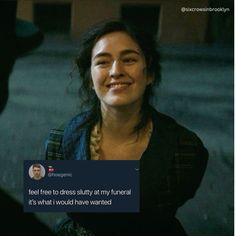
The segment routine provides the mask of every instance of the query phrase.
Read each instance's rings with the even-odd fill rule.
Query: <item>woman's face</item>
[[[146,87],[152,81],[151,77],[147,76],[145,59],[140,48],[134,40],[125,32],[114,32],[107,34],[100,38],[95,45],[92,51],[91,64],[91,72],[93,87],[100,101],[102,106],[113,107],[132,105],[136,105],[141,106],[142,102],[142,98]]]

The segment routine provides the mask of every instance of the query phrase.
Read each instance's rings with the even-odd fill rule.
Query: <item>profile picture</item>
[[[32,165],[31,165],[29,169],[29,174],[30,178],[34,180],[38,180],[42,179],[45,175],[45,169],[41,164],[37,163],[36,163]]]

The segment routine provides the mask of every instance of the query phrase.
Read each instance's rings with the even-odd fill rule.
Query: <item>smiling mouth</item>
[[[108,84],[107,87],[110,88],[119,89],[120,88],[124,88],[132,84],[130,83],[111,83],[113,84]]]

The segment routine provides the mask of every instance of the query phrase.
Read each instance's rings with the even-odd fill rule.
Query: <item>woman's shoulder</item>
[[[80,129],[87,120],[89,116],[90,112],[86,111],[78,114],[72,118],[69,122],[64,123],[57,127],[51,129],[48,138],[46,142],[46,159],[54,159],[59,160],[63,159],[63,139],[65,143],[66,142],[71,139],[74,138],[75,134],[79,134],[78,129]]]
[[[196,133],[185,127],[181,125],[174,119],[169,116],[156,111],[155,111],[153,117],[158,128],[156,132],[162,132],[161,137],[168,141],[166,142],[173,152],[173,156],[171,158],[171,169],[174,174],[178,191],[180,205],[184,203],[186,199],[192,198],[199,186],[205,172],[208,160],[208,152],[203,143]]]
[[[51,139],[56,140],[58,141],[62,139],[62,138],[65,134],[65,132],[73,132],[71,131],[76,130],[79,128],[83,127],[83,123],[84,125],[86,121],[87,121],[90,114],[90,111],[87,111],[80,113],[74,116],[73,118],[68,121],[70,122],[65,122],[63,123],[59,126],[50,130],[50,135]]]
[[[167,141],[175,151],[175,163],[185,163],[190,162],[189,166],[200,166],[205,167],[207,163],[209,154],[207,150],[199,136],[193,131],[185,127],[177,122],[176,120],[169,116],[161,113],[155,110],[153,117],[154,122],[158,122],[156,124],[157,128],[157,132],[160,132],[163,139]]]
[[[193,145],[197,145],[202,143],[202,142],[196,133],[188,128],[180,124],[173,118],[168,115],[162,113],[154,109],[153,109],[152,113],[152,117],[154,121],[162,132],[167,134],[170,138],[170,136],[175,136],[176,139],[179,139],[181,143],[192,143]]]
[[[88,127],[90,127],[91,113],[90,111],[86,111],[86,112],[79,113],[79,114],[75,116],[65,125],[63,135],[63,140],[64,144],[73,142],[79,138],[81,134],[88,130]]]
[[[81,113],[80,113],[76,115],[71,119],[70,120],[65,126],[64,129],[65,127],[65,129],[69,127],[74,128],[80,127],[83,126],[83,125],[88,119],[91,113],[91,111],[86,111]]]

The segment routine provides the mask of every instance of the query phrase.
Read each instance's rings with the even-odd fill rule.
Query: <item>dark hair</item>
[[[41,168],[41,165],[39,164],[33,164],[32,166],[33,170],[35,168]]]
[[[138,130],[145,126],[150,116],[150,103],[153,96],[153,86],[156,85],[158,86],[161,80],[160,67],[160,55],[157,48],[157,44],[153,34],[151,34],[133,27],[132,28],[123,22],[119,21],[110,21],[101,23],[90,29],[83,37],[81,41],[78,54],[76,60],[76,64],[77,64],[81,81],[81,86],[79,90],[80,97],[82,101],[81,105],[84,106],[84,104],[89,105],[92,109],[91,119],[95,122],[101,119],[100,104],[99,100],[96,95],[91,85],[91,70],[90,72],[92,51],[94,46],[101,37],[109,33],[116,32],[124,32],[128,34],[138,45],[142,51],[146,62],[148,75],[152,76],[153,80],[152,84],[148,85],[144,93],[143,102],[141,110],[142,114],[142,117],[140,122],[135,129]]]

